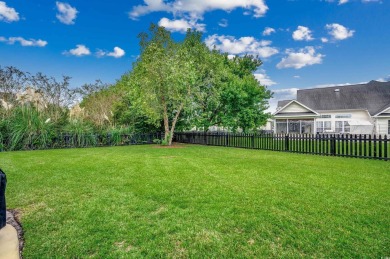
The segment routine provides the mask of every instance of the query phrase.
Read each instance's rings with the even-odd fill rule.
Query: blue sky
[[[56,77],[63,75],[71,76],[73,87],[99,79],[112,84],[124,73],[130,70],[139,52],[137,35],[141,32],[146,31],[152,22],[162,25],[172,32],[174,38],[181,40],[187,27],[195,28],[203,32],[203,39],[210,47],[215,46],[224,52],[234,55],[254,54],[260,56],[264,63],[256,74],[257,78],[275,92],[275,99],[292,98],[297,89],[331,85],[366,82],[372,80],[390,80],[390,0],[294,0],[156,0],[79,1],[23,0],[0,0],[0,66],[14,66],[32,73],[40,72]],[[271,104],[274,108],[275,100]]]

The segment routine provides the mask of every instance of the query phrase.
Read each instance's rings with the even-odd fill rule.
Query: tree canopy
[[[227,54],[223,54],[216,50],[211,50],[203,43],[199,32],[188,30],[184,40],[179,42],[174,41],[168,31],[163,28],[152,24],[149,33],[143,33],[139,35],[140,40],[141,54],[133,66],[133,70],[126,74],[118,81],[117,86],[129,90],[125,98],[128,108],[140,114],[142,119],[146,119],[147,123],[159,126],[162,122],[165,133],[165,140],[167,144],[171,144],[175,129],[178,124],[190,128],[197,127],[207,131],[210,126],[219,126],[235,130],[239,128],[245,131],[255,129],[266,122],[269,115],[264,112],[268,107],[268,101],[272,94],[266,87],[260,85],[253,74],[262,63],[257,57],[249,56],[229,58]]]

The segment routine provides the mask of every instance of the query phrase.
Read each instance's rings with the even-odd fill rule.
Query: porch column
[[[278,133],[277,132],[277,119],[274,119],[274,126],[273,124],[274,128],[273,126],[274,130],[274,134]]]
[[[287,128],[286,126],[287,132],[288,135],[289,131],[289,120],[287,118],[287,126],[286,124]]]
[[[302,120],[299,120],[300,126],[299,133],[302,134]]]

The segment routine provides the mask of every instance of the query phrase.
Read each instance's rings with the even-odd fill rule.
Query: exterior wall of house
[[[385,117],[387,118],[377,118],[376,123],[376,133],[382,135],[390,135],[389,129],[390,117]]]
[[[294,103],[292,103],[284,109],[283,108],[283,113],[291,113],[304,112],[308,112],[308,110],[300,105],[296,103],[292,102]]]
[[[314,125],[310,126],[309,132],[305,131],[300,133],[340,133],[363,134],[372,134],[374,133],[379,134],[378,132],[374,132],[374,130],[380,128],[376,126],[375,121],[366,110],[333,110],[331,111],[317,111],[320,115],[320,117],[309,119],[310,120],[314,120]],[[289,119],[288,121],[282,118],[275,117],[275,133],[291,133],[288,126],[284,126],[283,122],[287,121],[287,124],[292,123],[294,120],[300,122],[308,119],[308,118],[298,116]],[[292,108],[289,106],[283,110],[283,114],[300,112],[306,112],[308,110],[298,105],[299,104],[291,103]],[[373,125],[352,125],[359,121],[368,122]],[[380,127],[383,131],[388,129],[383,129],[386,122],[380,122]]]
[[[348,131],[348,125],[344,122],[355,121],[365,121],[369,122],[374,125],[374,121],[366,110],[335,110],[333,111],[316,111],[320,113],[320,118],[316,118],[317,131],[321,131],[321,126],[323,126],[324,130],[323,132],[336,133],[344,132],[347,133]],[[366,134],[372,134],[373,126],[361,127],[353,126],[349,126],[349,132],[349,133]],[[329,116],[331,118],[325,118]]]
[[[272,119],[268,119],[265,125],[262,126],[258,129],[263,130],[268,132],[272,131],[273,127],[273,123],[274,123]]]

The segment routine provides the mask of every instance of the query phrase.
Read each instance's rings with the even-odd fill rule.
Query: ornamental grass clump
[[[69,114],[69,123],[62,129],[69,138],[67,144],[73,147],[82,147],[95,146],[97,142],[97,138],[95,134],[94,135],[94,130],[91,124],[85,121],[85,113],[84,108],[82,108],[77,104],[71,108]]]
[[[2,128],[5,129],[3,135],[7,135],[7,147],[11,150],[15,150],[24,148],[29,149],[37,149],[46,148],[50,145],[51,140],[54,136],[54,128],[50,118],[46,117],[45,110],[47,106],[44,98],[41,92],[29,87],[24,91],[16,94],[16,100],[18,105],[15,107],[8,105],[2,104],[5,109],[6,113],[7,119]]]

